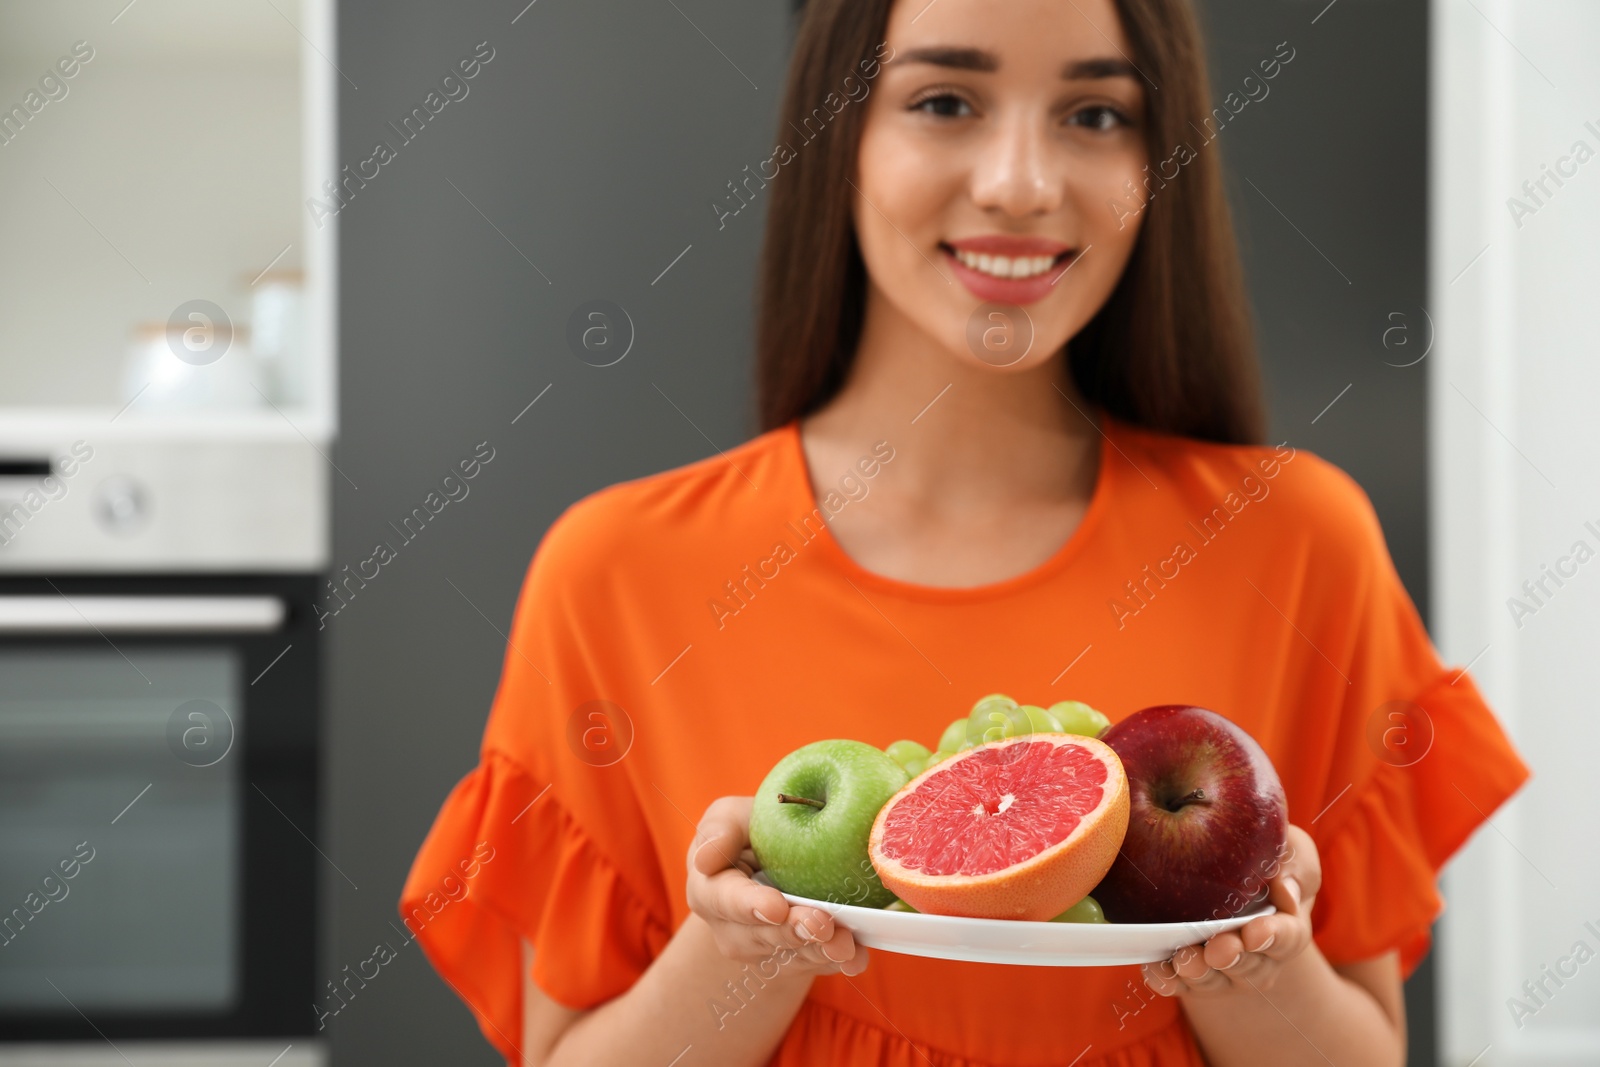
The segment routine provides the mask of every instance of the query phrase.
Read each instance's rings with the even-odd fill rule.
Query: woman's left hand
[[[1320,859],[1310,835],[1293,824],[1287,829],[1286,854],[1270,884],[1268,901],[1277,907],[1274,914],[1257,918],[1237,930],[1214,935],[1209,941],[1179,949],[1169,960],[1143,966],[1145,984],[1163,996],[1216,996],[1242,991],[1270,989],[1286,963],[1301,954],[1312,943],[1311,912],[1321,881]]]

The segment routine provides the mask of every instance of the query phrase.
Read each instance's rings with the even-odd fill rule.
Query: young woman
[[[1222,193],[1200,41],[1186,0],[809,0],[797,44],[776,152],[758,169],[770,204],[758,347],[762,436],[699,464],[610,488],[571,507],[544,537],[524,587],[479,766],[448,799],[404,889],[402,914],[507,1060],[528,1064],[1118,1065],[1401,1064],[1405,1048],[1401,982],[1428,948],[1438,867],[1527,775],[1468,676],[1441,665],[1395,573],[1367,497],[1338,469],[1290,446],[1265,447],[1245,301]],[[750,878],[749,795],[777,758],[814,739],[931,740],[978,697],[998,689],[1035,704],[1082,698],[1117,719],[1152,703],[1193,702],[1230,716],[1263,744],[1286,785],[1292,851],[1270,886],[1277,912],[1148,967],[1026,969],[868,952],[823,911],[795,906]],[[1265,81],[1294,55],[1286,45],[1259,65]]]

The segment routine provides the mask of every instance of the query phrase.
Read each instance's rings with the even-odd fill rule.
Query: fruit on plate
[[[966,735],[965,748],[992,741],[1033,733],[1033,727],[1026,712],[1009,696],[997,693],[986,696],[977,701],[969,714]]]
[[[957,751],[965,744],[972,745],[1024,734],[1063,732],[1096,737],[1111,725],[1105,715],[1081,701],[1060,701],[1048,708],[1019,703],[1007,695],[995,693],[978,700],[969,715],[964,740],[956,722],[950,725],[940,743],[940,750]]]
[[[1085,703],[1078,701],[1062,701],[1051,706],[1048,710],[1060,723],[1064,731],[1094,737],[1100,737],[1110,725],[1108,718],[1102,713]]]
[[[907,770],[908,776],[913,777],[924,769],[931,754],[927,748],[914,740],[903,739],[894,742],[884,748],[885,753]]]
[[[1131,811],[1126,837],[1115,863],[1093,894],[1112,923],[1151,923],[1197,921],[1243,914],[1262,900],[1284,854],[1287,824],[1286,798],[1276,771],[1260,745],[1238,725],[1210,710],[1183,704],[1146,708],[1112,726],[1101,739],[1120,756],[1129,781]]]
[[[953,754],[900,789],[878,812],[868,841],[871,860],[885,888],[917,910],[933,914],[1048,921],[1087,896],[1114,862],[1128,824],[1128,783],[1116,753],[1098,740],[1062,733],[1008,737]]]
[[[968,716],[963,716],[951,722],[941,736],[938,746],[937,751],[948,755],[960,750],[966,744],[967,736]]]
[[[1043,733],[1066,732],[1061,721],[1047,709],[1033,705],[1022,705],[1020,709],[1027,719],[1032,733]]]
[[[749,828],[751,847],[768,878],[782,891],[819,900],[881,908],[895,898],[879,880],[868,857],[868,838],[878,811],[909,779],[907,771],[882,750],[861,741],[834,739],[810,743],[784,757],[771,769],[754,796]]]
[[[914,759],[926,759],[930,752],[925,746],[913,740],[902,739],[896,741],[885,747],[884,752],[902,766]]]
[[[1092,896],[1086,896],[1076,904],[1051,920],[1055,922],[1066,922],[1090,924],[1107,924],[1108,920],[1104,916],[1103,910]]]

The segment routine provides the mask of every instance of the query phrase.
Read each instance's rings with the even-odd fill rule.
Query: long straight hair
[[[1149,82],[1144,130],[1150,165],[1142,229],[1123,275],[1104,305],[1066,346],[1069,370],[1083,396],[1118,419],[1164,432],[1225,443],[1259,443],[1265,422],[1248,305],[1215,143],[1191,147],[1210,117],[1202,37],[1189,0],[1114,0],[1136,65]],[[771,429],[820,409],[841,389],[851,368],[864,321],[867,275],[852,223],[852,186],[865,100],[840,106],[814,139],[799,146],[773,182],[761,263],[757,333],[757,394],[762,429]],[[861,81],[884,38],[893,0],[809,0],[802,15],[780,118],[780,131],[816,131],[819,104]],[[1159,174],[1158,161],[1170,160],[1182,144],[1192,155],[1174,176]]]

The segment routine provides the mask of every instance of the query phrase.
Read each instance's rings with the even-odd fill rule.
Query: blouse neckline
[[[1022,593],[1050,581],[1086,550],[1111,505],[1114,477],[1113,451],[1119,451],[1114,439],[1121,431],[1113,418],[1102,412],[1095,425],[1102,438],[1095,482],[1089,502],[1078,525],[1050,557],[1026,571],[1005,579],[974,586],[935,586],[898,579],[869,570],[848,554],[833,536],[831,526],[824,520],[820,533],[814,539],[822,557],[852,584],[918,601],[955,604],[996,600]],[[783,428],[784,452],[792,474],[794,491],[802,503],[803,513],[829,515],[816,496],[805,455],[799,419],[792,420]]]

